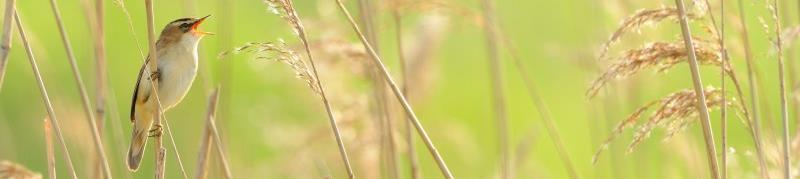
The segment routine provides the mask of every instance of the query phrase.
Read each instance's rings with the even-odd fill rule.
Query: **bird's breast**
[[[197,60],[197,53],[196,49],[185,49],[177,46],[175,49],[168,49],[158,56],[160,79],[158,93],[164,107],[168,109],[180,102],[185,96],[189,90],[196,76],[198,63]]]

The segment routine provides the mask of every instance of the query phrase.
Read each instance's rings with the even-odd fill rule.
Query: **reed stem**
[[[688,24],[683,0],[675,0],[675,2],[679,12],[679,19],[681,27],[682,35],[689,57],[689,61],[692,77],[694,89],[697,97],[697,104],[701,118],[701,121],[706,147],[708,163],[711,170],[711,174],[712,178],[717,179],[719,178],[719,168],[717,162],[716,146],[714,143],[713,134],[711,126],[709,111],[706,102],[706,97],[704,92],[699,70],[697,59]]]
[[[96,119],[97,116],[92,113],[92,109],[85,83],[84,83],[80,73],[68,35],[59,10],[57,2],[54,0],[50,0],[51,8],[55,18],[63,45],[67,54],[67,59],[70,64],[73,76],[77,84],[83,107],[90,125],[93,129],[93,138],[95,143],[95,147],[99,154],[98,165],[106,178],[111,178],[110,170],[105,153],[104,147],[100,138],[101,131],[100,133],[101,126]]]
[[[512,175],[510,159],[508,128],[508,123],[502,73],[502,65],[500,61],[500,56],[498,51],[497,38],[498,39],[495,12],[495,3],[491,0],[482,0],[483,18],[485,25],[486,45],[489,61],[489,70],[492,84],[493,104],[498,136],[498,146],[500,157],[500,175],[502,179],[512,178]]]
[[[77,177],[73,163],[69,154],[69,151],[66,145],[59,123],[57,119],[50,99],[45,86],[40,72],[31,47],[29,43],[24,29],[20,18],[17,11],[13,12],[13,13],[20,36],[27,55],[36,79],[37,85],[46,108],[52,127],[54,128],[60,144],[66,161],[69,174],[73,179],[77,179]]]
[[[779,5],[777,0],[773,0],[772,14],[775,21],[775,32],[777,49],[778,69],[780,87],[781,117],[782,122],[783,126],[782,137],[783,148],[782,153],[783,168],[783,172],[784,178],[788,179],[791,178],[790,144],[788,110],[787,96],[786,89],[785,71],[783,55],[781,32],[781,28],[780,18],[778,15]]]
[[[51,179],[56,179],[56,165],[54,149],[52,138],[52,127],[48,118],[44,118],[44,131],[45,135],[44,135],[46,143],[46,149],[48,165],[48,178]]]
[[[4,23],[3,26],[2,38],[0,38],[0,90],[2,89],[2,85],[4,80],[5,73],[5,69],[7,68],[9,52],[11,47],[11,42],[12,38],[11,36],[13,16],[15,13],[15,8],[16,0],[6,0],[4,17],[3,20]]]
[[[433,156],[436,161],[439,168],[442,173],[446,178],[450,179],[454,178],[438,151],[422,126],[413,110],[400,89],[392,78],[382,61],[372,46],[367,40],[350,13],[343,4],[341,0],[336,0],[340,10],[347,18],[353,29],[372,58],[373,61],[379,68],[385,81],[388,83],[397,99],[401,104],[406,114],[413,123],[418,133],[425,143],[429,151]]]
[[[394,20],[395,26],[398,57],[399,64],[400,64],[402,80],[402,91],[403,95],[410,98],[408,90],[410,83],[408,72],[407,60],[404,53],[402,33],[402,17],[399,11],[400,0],[392,1],[398,4],[392,10],[392,15]],[[412,129],[413,122],[406,121],[404,127],[404,132],[407,145],[407,150],[410,170],[410,174],[409,178],[413,179],[417,179],[421,178],[421,174],[419,166],[419,160],[417,157],[414,141]]]
[[[745,58],[748,76],[752,114],[751,115],[752,121],[748,120],[750,131],[753,136],[757,157],[759,163],[761,178],[769,178],[768,170],[762,143],[761,138],[761,124],[759,110],[758,92],[756,83],[755,70],[755,66],[752,53],[750,42],[748,35],[749,34],[746,22],[746,16],[745,14],[743,0],[737,0],[740,17],[739,19],[742,26],[741,36],[744,47]]]

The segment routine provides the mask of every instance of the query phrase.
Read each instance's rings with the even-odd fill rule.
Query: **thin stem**
[[[356,24],[352,16],[341,1],[342,0],[336,0],[337,4],[344,15],[345,15],[364,46],[371,56],[374,63],[379,67],[386,82],[388,83],[397,99],[401,104],[410,120],[413,122],[418,133],[425,143],[429,151],[433,156],[436,161],[439,168],[444,176],[449,179],[454,178],[441,156],[424,129],[412,109],[406,98],[391,77],[381,59],[363,34],[360,28]]]
[[[11,40],[12,40],[11,36],[13,16],[15,13],[15,8],[16,0],[6,0],[4,17],[3,20],[4,23],[3,26],[2,38],[0,38],[0,89],[2,89],[2,85],[4,80],[5,73],[5,69],[7,68],[9,52],[11,47]]]
[[[510,53],[519,74],[525,84],[525,87],[528,91],[528,95],[539,113],[539,117],[541,117],[545,124],[545,128],[550,139],[556,147],[559,156],[564,163],[564,168],[566,168],[571,178],[575,179],[580,178],[574,165],[567,152],[567,147],[565,147],[564,141],[561,137],[549,109],[539,93],[531,76],[533,76],[523,62],[516,47],[500,28],[498,25],[498,37],[509,52]],[[515,157],[519,159],[523,159],[525,155]],[[524,154],[523,152],[517,152]]]
[[[48,118],[44,118],[44,129],[46,145],[46,149],[48,165],[48,178],[51,179],[55,179],[56,177],[56,165],[55,156],[52,138],[52,128],[51,126]]]
[[[206,125],[203,136],[201,141],[200,150],[198,157],[197,166],[195,176],[196,179],[204,179],[207,177],[208,159],[211,148],[212,142],[212,136],[213,130],[211,125],[216,115],[216,110],[219,88],[216,88],[211,94],[208,99],[208,103],[206,119]]]
[[[712,177],[716,179],[719,178],[719,168],[717,164],[717,156],[713,136],[708,108],[706,105],[706,97],[703,90],[703,86],[699,72],[698,63],[696,58],[695,49],[692,41],[684,5],[683,0],[675,0],[679,12],[680,18],[679,18],[684,42],[689,55],[689,60],[694,89],[697,97],[697,104],[701,118],[703,133],[705,141],[708,161]]]
[[[293,2],[290,0],[285,0],[289,8],[287,10],[292,16],[296,22],[296,29],[299,37],[304,47],[307,56],[311,65],[315,84],[319,90],[319,94],[322,100],[326,110],[327,115],[337,143],[339,151],[348,174],[348,177],[352,179],[356,177],[352,169],[352,166],[348,156],[344,142],[341,137],[340,131],[338,125],[334,116],[332,112],[332,108],[326,94],[323,86],[321,83],[315,63],[310,50],[310,46],[307,40],[304,27],[296,11],[293,6]]]
[[[209,115],[208,124],[210,128],[217,151],[218,156],[222,164],[225,178],[227,179],[231,179],[232,175],[225,152],[222,146],[221,137],[219,136],[219,132],[215,123],[216,114],[216,110],[219,98],[218,91],[220,91],[218,87],[213,94],[213,98],[210,99]]]
[[[40,72],[32,50],[29,43],[20,18],[18,12],[14,11],[13,13],[20,36],[27,55],[36,79],[39,90],[47,111],[51,124],[55,129],[56,135],[61,145],[64,156],[67,163],[67,167],[70,175],[73,179],[78,179],[76,172],[63,136],[61,130],[59,123],[56,117],[55,112],[44,84],[43,79]]]
[[[403,45],[402,32],[402,18],[397,5],[394,9],[393,7],[392,15],[394,19],[399,63],[400,64],[402,80],[402,92],[404,96],[409,97],[408,89],[410,84],[410,81],[408,73],[407,61],[405,57]],[[421,174],[419,166],[419,160],[417,157],[414,141],[412,129],[412,125],[413,125],[410,121],[406,121],[404,126],[404,131],[406,138],[408,157],[410,168],[410,178],[415,179],[421,178]],[[395,3],[402,4],[397,2]]]
[[[107,75],[107,67],[105,57],[105,44],[104,13],[104,0],[95,0],[95,21],[93,31],[94,39],[94,53],[96,62],[95,69],[95,98],[96,108],[94,114],[94,118],[96,122],[93,127],[97,129],[97,133],[98,137],[102,137],[103,132],[102,132],[105,115]],[[104,160],[102,161],[95,161],[96,169],[100,170],[104,170],[104,172],[109,171],[107,162],[103,156],[102,158],[94,160]],[[106,174],[106,178],[110,178],[110,173]]]
[[[149,69],[158,69],[158,62],[156,44],[156,37],[154,27],[154,14],[152,0],[145,0],[145,4],[147,19],[147,27],[149,47],[149,57],[151,61]],[[155,137],[155,179],[163,179],[165,172],[166,151],[163,147],[161,134],[157,134]],[[155,119],[154,123],[159,126],[161,125],[161,116],[163,112],[161,107],[160,100],[158,97],[158,91],[157,93],[158,85],[157,80],[151,79],[152,88],[157,100],[158,106],[156,114],[154,116]],[[149,70],[146,71],[150,72]]]
[[[754,61],[753,60],[752,52],[748,35],[748,29],[746,23],[746,17],[742,0],[737,0],[740,17],[739,19],[742,26],[741,37],[743,42],[747,69],[749,85],[752,114],[751,115],[752,121],[748,120],[749,127],[755,144],[756,152],[759,164],[761,176],[763,178],[769,178],[769,176],[761,139],[761,122],[760,122],[758,94],[756,82]]]
[[[785,80],[785,71],[782,46],[781,31],[781,25],[778,14],[779,8],[777,0],[773,0],[772,14],[775,21],[775,30],[777,50],[779,81],[780,85],[781,111],[781,116],[783,127],[782,140],[783,138],[783,151],[782,155],[783,165],[783,170],[784,178],[788,179],[791,178],[790,144],[788,110],[787,98]]]
[[[101,142],[100,137],[100,126],[97,121],[91,110],[92,108],[85,85],[81,76],[80,71],[75,58],[72,47],[69,40],[64,23],[63,23],[58,5],[55,0],[50,0],[51,8],[55,18],[59,31],[62,43],[67,54],[67,58],[72,70],[73,77],[78,85],[78,89],[80,94],[83,107],[90,125],[93,126],[93,137],[96,149],[100,155],[98,166],[103,168],[101,168],[106,178],[111,178],[110,170],[105,153],[104,147]]]
[[[493,105],[496,119],[499,145],[501,178],[505,179],[512,178],[511,164],[509,159],[510,157],[508,137],[508,125],[502,74],[502,68],[496,40],[497,40],[495,9],[494,1],[490,0],[482,0],[483,18],[485,23],[486,47],[488,52],[490,76],[492,80]]]
[[[727,97],[726,82],[725,78],[726,74],[726,68],[728,68],[728,55],[725,47],[724,38],[725,33],[724,28],[725,21],[724,10],[724,1],[720,1],[720,17],[721,19],[719,28],[717,28],[715,19],[713,14],[710,9],[711,7],[709,1],[705,0],[707,8],[711,18],[714,30],[719,34],[720,53],[722,56],[722,64],[720,67],[721,84],[722,96],[722,104],[724,104],[720,107],[721,129],[721,151],[722,149],[721,158],[721,162],[722,166],[720,174],[722,179],[727,179],[728,169],[727,163],[728,159],[727,154],[728,139],[727,128]]]
[[[168,121],[167,120],[163,120],[164,124],[166,128],[167,134],[169,138],[178,163],[179,164],[179,168],[184,179],[188,179],[188,175],[185,169],[184,165],[180,156],[179,149],[178,151],[177,145],[172,134],[170,126]]]

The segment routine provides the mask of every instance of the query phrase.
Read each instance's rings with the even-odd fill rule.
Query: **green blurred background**
[[[673,5],[673,1],[593,1],[589,0],[527,1],[497,0],[498,22],[509,39],[514,43],[549,109],[578,174],[586,178],[706,178],[708,174],[700,128],[695,125],[673,140],[661,142],[664,131],[659,130],[637,150],[629,154],[624,153],[633,133],[629,129],[602,155],[598,164],[591,165],[591,157],[616,124],[642,105],[691,86],[688,66],[682,63],[666,74],[659,74],[651,70],[611,83],[590,101],[583,95],[590,81],[599,76],[610,61],[595,61],[597,52],[621,19],[643,8],[650,9]],[[193,177],[206,113],[207,97],[215,85],[223,85],[218,123],[235,178],[321,178],[328,175],[338,178],[346,178],[323,107],[317,97],[282,64],[243,54],[217,60],[218,54],[249,42],[277,41],[280,37],[292,45],[298,42],[285,22],[269,11],[262,1],[222,0],[187,1],[155,1],[157,31],[167,23],[180,17],[212,15],[201,28],[218,34],[204,38],[200,45],[201,73],[183,103],[166,113],[187,171]],[[413,48],[434,49],[425,70],[411,70],[429,81],[416,83],[419,93],[412,101],[414,109],[455,176],[459,178],[492,178],[498,176],[498,142],[493,111],[489,70],[479,1],[454,0],[431,2],[409,1],[402,11],[404,37],[426,39],[419,28],[431,12],[439,10],[438,26],[444,31],[435,34],[442,44],[406,42]],[[132,19],[134,35],[118,2],[107,0],[104,5],[108,72],[108,106],[103,135],[113,174],[123,178],[131,176],[123,164],[131,127],[128,117],[133,86],[142,61],[137,44],[147,52],[144,1],[124,1]],[[61,44],[49,3],[45,0],[18,0],[18,11],[28,32],[46,85],[80,177],[91,178],[93,169],[93,149],[79,95]],[[48,172],[42,123],[46,112],[16,30],[5,80],[0,93],[0,159],[13,161],[43,174]],[[501,47],[503,79],[507,102],[512,159],[519,164],[515,172],[516,178],[568,178],[567,171],[545,129],[544,124],[528,95],[506,47]],[[745,0],[753,51],[760,74],[765,132],[772,143],[779,128],[777,66],[774,55],[769,53],[768,35],[759,21],[772,22],[763,1]],[[321,55],[321,79],[333,100],[332,104],[341,120],[348,120],[346,111],[370,105],[353,105],[350,100],[372,102],[368,73],[348,73],[348,63],[367,63],[366,59],[327,58]],[[58,1],[84,79],[94,102],[96,74],[89,17],[94,1],[86,0]],[[372,141],[380,130],[361,120],[374,120],[371,112],[361,112],[350,120],[360,124],[343,130],[357,175],[363,178],[387,177],[378,142]],[[326,36],[336,36],[359,49],[358,41],[332,0],[295,1],[300,17],[305,21],[312,43]],[[757,166],[752,154],[753,146],[741,119],[731,115],[729,125],[732,168],[736,168],[735,178],[757,177]],[[374,1],[377,35],[382,56],[396,80],[401,81],[390,1]],[[655,41],[673,41],[679,37],[679,25],[668,21],[643,29],[641,34],[632,33],[611,49],[610,56],[615,57],[624,50]],[[732,60],[742,80],[746,79],[735,4],[726,1],[726,40],[730,40]],[[417,137],[416,149],[425,178],[441,178],[435,163]],[[406,147],[399,105],[392,105],[391,118],[398,128],[394,134],[399,148]],[[135,179],[152,177],[152,149],[150,145],[140,170],[132,175]],[[785,2],[784,28],[798,24],[796,2]],[[165,140],[168,151],[167,178],[181,177],[171,144]],[[719,86],[719,68],[702,67],[705,85]],[[68,177],[60,148],[56,148],[58,177]],[[401,176],[408,177],[408,162],[404,149],[399,149]],[[218,160],[213,156],[210,178],[222,177]],[[712,113],[715,135],[720,136],[717,111]],[[357,15],[359,11],[355,0],[347,1],[349,9]],[[389,102],[396,103],[392,96],[386,96]],[[766,149],[777,153],[778,146]],[[696,33],[703,34],[701,28],[695,28]],[[715,11],[719,2],[713,1]]]

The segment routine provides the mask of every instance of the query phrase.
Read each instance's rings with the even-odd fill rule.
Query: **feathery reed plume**
[[[784,178],[791,178],[790,146],[788,110],[786,88],[785,71],[782,46],[783,44],[781,36],[781,25],[778,14],[778,4],[777,0],[773,0],[772,5],[768,5],[769,10],[772,12],[772,17],[775,23],[775,43],[777,47],[778,72],[779,76],[781,111],[781,116],[783,127],[782,135],[783,149],[782,157],[783,171]]]
[[[48,165],[48,178],[51,179],[55,179],[56,177],[56,173],[55,156],[52,138],[52,127],[49,122],[49,118],[45,118],[44,121],[44,135],[46,143],[46,149]]]
[[[673,93],[659,100],[650,102],[639,108],[622,121],[613,129],[611,134],[603,143],[593,156],[592,163],[596,164],[602,151],[606,150],[611,142],[619,136],[626,128],[633,128],[635,124],[639,122],[643,114],[655,106],[657,109],[651,114],[646,123],[635,129],[634,138],[627,150],[629,153],[636,149],[643,141],[649,137],[653,130],[657,127],[661,127],[667,129],[667,134],[665,140],[670,138],[690,125],[697,119],[699,114],[696,102],[696,93],[690,89],[685,89],[680,91]],[[711,87],[705,87],[704,92],[709,97],[705,104],[711,107],[720,107],[731,104],[723,104],[723,97],[724,91]]]
[[[40,179],[42,178],[41,174],[31,171],[24,166],[21,165],[16,163],[10,162],[12,161],[2,160],[4,161],[0,161],[0,178],[11,179]]]
[[[567,170],[570,177],[574,179],[580,178],[568,153],[562,138],[560,136],[560,132],[556,126],[550,111],[547,105],[541,96],[537,89],[533,79],[531,77],[532,75],[529,70],[525,66],[518,50],[509,37],[506,36],[504,31],[498,26],[496,26],[498,35],[498,37],[508,50],[514,62],[514,65],[523,81],[529,97],[534,104],[541,118],[545,124],[545,128],[551,140],[557,148],[557,152],[564,165]],[[515,158],[521,159],[523,156],[516,156]]]
[[[403,47],[402,30],[402,18],[399,6],[403,4],[402,0],[393,0],[392,15],[394,22],[396,34],[396,39],[399,65],[401,69],[402,83],[402,91],[404,96],[410,97],[408,93],[409,84],[408,67],[408,63],[404,54],[405,52]],[[412,123],[406,120],[404,127],[404,133],[406,141],[407,149],[407,155],[409,162],[410,173],[409,178],[413,179],[417,179],[421,178],[421,173],[419,167],[419,161],[417,157],[414,141],[412,129]]]
[[[344,5],[341,0],[336,0],[338,6],[341,11],[347,18],[358,37],[371,56],[373,61],[379,68],[385,81],[388,83],[397,99],[401,104],[410,120],[413,122],[417,131],[436,161],[438,166],[445,178],[451,179],[454,178],[438,151],[435,147],[422,126],[402,92],[391,77],[381,59],[377,54],[371,44],[367,40],[351,15]]]
[[[320,89],[315,85],[317,80],[312,75],[306,64],[296,52],[289,48],[285,41],[279,38],[276,42],[251,42],[239,47],[237,47],[232,50],[223,52],[218,55],[218,59],[223,59],[232,54],[252,53],[256,54],[255,59],[260,59],[271,60],[283,63],[290,67],[295,74],[296,78],[301,80],[316,94],[320,94]]]
[[[497,126],[498,140],[498,148],[500,157],[499,161],[501,173],[500,178],[504,179],[513,178],[510,166],[511,165],[510,161],[508,122],[503,82],[502,71],[502,65],[499,58],[498,46],[497,42],[498,36],[495,11],[495,3],[491,0],[481,0],[481,6],[483,10],[484,29],[486,37],[486,45],[489,61],[489,68],[492,85],[493,103],[494,111],[496,119],[495,120]]]
[[[640,28],[642,26],[654,24],[662,21],[670,19],[677,20],[678,15],[678,11],[676,8],[668,7],[664,7],[656,9],[641,9],[629,17],[622,21],[620,25],[616,31],[612,34],[603,46],[600,54],[598,59],[603,59],[607,54],[611,46],[619,40],[623,36],[627,33],[633,31],[638,31]],[[695,19],[701,16],[691,13],[686,15],[691,19]]]
[[[70,175],[73,179],[77,179],[74,166],[65,141],[58,121],[55,114],[53,107],[46,89],[32,50],[27,37],[20,18],[18,12],[14,12],[14,19],[18,28],[19,34],[30,63],[35,77],[38,85],[39,91],[45,105],[48,115],[53,127],[55,128],[56,135],[61,145],[64,156],[67,163],[67,167]]]
[[[643,70],[656,67],[658,72],[664,72],[670,69],[679,63],[686,62],[689,54],[681,42],[656,42],[650,43],[639,49],[635,49],[624,52],[619,61],[611,65],[602,75],[592,82],[590,87],[586,93],[587,98],[593,98],[603,86],[612,80],[627,77],[635,74]],[[718,52],[720,48],[718,45],[710,41],[701,39],[695,37],[693,43],[695,53],[699,63],[706,65],[721,65],[721,59]]]
[[[7,68],[9,52],[11,47],[11,43],[12,37],[11,38],[13,16],[16,10],[15,8],[16,0],[6,0],[4,17],[3,20],[3,29],[2,36],[0,39],[0,89],[2,89],[2,85],[4,80],[5,73],[5,69]]]
[[[313,58],[311,52],[306,35],[305,29],[295,9],[291,0],[264,0],[264,2],[268,4],[269,10],[284,19],[292,28],[292,29],[303,45],[311,67],[313,78],[316,79],[314,85],[318,88],[319,94],[325,107],[329,121],[339,148],[339,151],[347,171],[349,177],[354,178],[355,177],[342,139],[334,116],[332,112],[332,108],[322,85],[319,79],[317,68]]]
[[[700,76],[698,60],[692,40],[686,13],[683,0],[675,0],[675,2],[679,12],[679,18],[682,34],[686,48],[689,52],[688,54],[694,89],[696,94],[698,110],[702,118],[701,122],[705,141],[709,167],[710,167],[712,177],[716,179],[719,178],[719,171],[717,161],[717,155],[711,126],[710,117],[706,100],[706,96],[704,93]]]
[[[211,94],[208,99],[207,112],[206,119],[206,125],[203,136],[201,141],[200,150],[198,157],[197,166],[195,177],[197,179],[202,179],[206,178],[208,165],[208,159],[211,148],[212,142],[212,136],[213,130],[211,125],[216,115],[216,110],[219,88],[216,88]]]
[[[99,155],[97,159],[97,166],[103,173],[106,178],[111,178],[111,174],[104,148],[100,135],[102,134],[101,129],[102,124],[96,120],[98,116],[102,118],[102,115],[93,115],[91,105],[85,85],[81,76],[80,71],[75,58],[71,44],[67,35],[66,28],[62,20],[59,8],[55,0],[50,0],[51,8],[55,18],[59,31],[62,43],[67,54],[67,59],[70,64],[73,76],[77,84],[79,93],[80,94],[84,110],[86,114],[90,126],[93,126],[92,132],[93,132],[92,136],[95,143],[95,147]],[[102,113],[100,109],[103,109],[98,107],[97,114]],[[103,88],[98,87],[98,91]],[[97,104],[102,104],[99,100]],[[98,74],[99,76],[104,74]],[[98,85],[102,85],[99,82]]]
[[[761,124],[759,111],[758,92],[756,82],[754,62],[748,35],[748,29],[746,23],[746,16],[745,14],[743,0],[737,0],[738,8],[740,15],[739,22],[741,26],[741,36],[744,47],[745,58],[748,76],[750,94],[751,110],[752,108],[751,120],[747,121],[750,132],[754,141],[757,157],[759,164],[761,176],[763,178],[769,178],[767,164],[766,162],[761,139]]]

